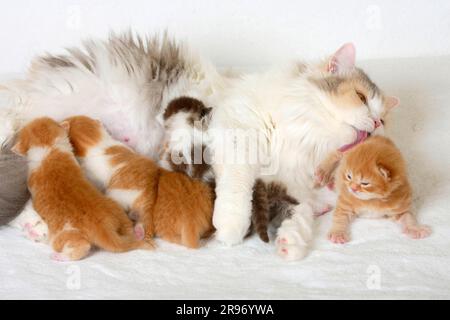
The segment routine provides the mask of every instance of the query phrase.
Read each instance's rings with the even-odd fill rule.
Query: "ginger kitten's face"
[[[361,200],[380,199],[387,197],[390,193],[393,187],[389,170],[384,167],[373,162],[363,163],[360,158],[356,158],[352,159],[347,159],[340,170],[342,185],[347,191],[355,197]]]
[[[56,142],[58,138],[67,138],[67,133],[66,129],[55,121],[47,117],[43,117],[32,121],[20,130],[18,136],[16,143],[12,149],[13,152],[20,155],[25,156],[31,148],[36,147],[44,148],[53,146]]]

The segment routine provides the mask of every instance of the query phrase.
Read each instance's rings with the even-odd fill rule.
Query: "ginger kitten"
[[[420,225],[411,211],[412,199],[412,191],[407,176],[405,163],[400,152],[390,139],[380,136],[374,136],[345,153],[337,171],[336,186],[339,193],[338,201],[334,213],[332,226],[328,236],[333,243],[344,243],[349,241],[349,231],[350,223],[357,217],[388,218],[399,223],[403,232],[410,237],[416,239],[427,237],[432,232],[428,226]]]
[[[143,223],[145,232],[145,238],[149,243],[157,236],[165,240],[192,248],[197,248],[201,238],[208,236],[212,233],[213,194],[211,188],[204,182],[193,179],[182,173],[169,171],[161,168],[151,159],[138,154],[122,143],[114,140],[107,132],[99,121],[83,116],[70,117],[62,123],[69,128],[69,136],[75,152],[89,176],[104,187],[107,194],[121,204],[123,208],[136,215],[139,222]]]
[[[28,163],[28,185],[32,198],[32,205],[48,226],[48,234],[50,243],[56,253],[52,254],[53,259],[61,261],[81,259],[88,255],[92,245],[114,252],[121,252],[141,248],[152,248],[143,241],[136,240],[132,222],[118,204],[105,196],[99,191],[85,178],[81,169],[74,156],[65,128],[49,118],[39,118],[26,125],[20,132],[16,143],[12,150],[18,154],[27,157]]]

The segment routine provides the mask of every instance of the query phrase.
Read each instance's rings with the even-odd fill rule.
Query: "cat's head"
[[[374,137],[359,145],[350,151],[345,155],[338,172],[338,179],[341,191],[343,188],[351,194],[360,200],[381,199],[388,197],[402,182],[402,179],[405,175],[403,161],[399,152],[397,152],[394,146],[388,139],[380,137]],[[380,141],[373,140],[378,138]]]
[[[76,116],[65,119],[61,124],[68,129],[69,137],[71,144],[72,144],[75,156],[80,157],[84,157],[90,148],[95,146],[102,140],[104,128],[99,120],[94,119],[84,116]]]
[[[19,132],[15,144],[11,150],[15,153],[22,156],[27,155],[29,150],[33,148],[48,148],[54,146],[59,141],[67,138],[67,132],[65,128],[50,118],[46,117],[42,117],[34,120],[27,124]]]
[[[399,104],[399,99],[391,96],[385,95],[367,75],[363,70],[355,66],[355,48],[353,44],[349,43],[344,45],[338,50],[327,60],[315,66],[314,71],[310,75],[308,79],[318,90],[320,98],[324,105],[334,118],[342,123],[352,127],[358,131],[363,131],[370,134],[383,129],[385,117],[390,110]]]

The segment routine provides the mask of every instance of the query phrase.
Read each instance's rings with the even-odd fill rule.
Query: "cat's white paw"
[[[228,224],[218,228],[216,227],[215,239],[228,246],[231,246],[236,245],[242,243],[245,233],[242,232],[242,226],[236,225],[235,226]]]
[[[405,227],[403,228],[403,232],[408,236],[413,239],[421,239],[427,237],[431,234],[431,229],[429,226],[423,225],[418,225],[416,226],[411,226]]]
[[[215,238],[222,243],[228,246],[236,245],[242,243],[250,224],[250,211],[246,212],[239,210],[239,212],[236,212],[236,208],[231,208],[225,211],[219,210],[214,210],[213,223],[216,229]]]

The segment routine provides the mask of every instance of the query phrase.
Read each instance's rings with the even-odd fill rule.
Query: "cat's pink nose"
[[[358,187],[354,185],[353,186],[352,184],[351,189],[353,192],[357,192],[358,191]]]
[[[381,126],[382,124],[380,120],[374,120],[375,125],[375,129]]]

